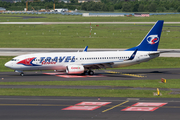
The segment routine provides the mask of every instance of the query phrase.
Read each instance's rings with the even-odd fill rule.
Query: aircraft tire
[[[94,72],[93,71],[89,71],[88,74],[90,75],[94,75]]]
[[[20,73],[20,76],[24,76],[24,73]]]

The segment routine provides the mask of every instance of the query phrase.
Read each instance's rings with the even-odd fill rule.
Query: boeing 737
[[[41,53],[21,55],[14,58],[10,61],[6,63],[5,62],[5,66],[11,69],[15,70],[15,72],[19,72],[22,77],[24,75],[23,71],[36,70],[48,70],[63,71],[67,73],[68,74],[82,74],[89,73],[87,74],[92,75],[94,74],[93,70],[95,69],[110,68],[117,68],[124,67],[137,64],[148,61],[159,56],[161,51],[157,51],[161,35],[163,25],[164,21],[160,20],[156,22],[156,23],[151,29],[141,42],[140,44],[135,47],[122,51],[117,51],[87,52],[87,45],[85,48],[83,52],[63,52]]]

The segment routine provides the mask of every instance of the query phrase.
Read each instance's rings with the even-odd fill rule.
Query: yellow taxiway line
[[[128,100],[126,101],[114,106],[103,111],[101,112],[106,112],[113,109],[126,103],[129,102]]]

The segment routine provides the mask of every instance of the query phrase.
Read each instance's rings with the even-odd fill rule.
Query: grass
[[[3,48],[9,47],[12,48],[83,48],[87,45],[91,48],[128,48],[136,46],[144,37],[153,25],[99,25],[99,27],[95,27],[95,25],[92,25],[92,34],[89,38],[90,33],[89,32],[90,27],[87,23],[86,25],[1,25],[0,34],[1,37],[0,42],[0,47]],[[25,15],[19,14],[15,15],[7,14],[0,14],[0,22],[67,22],[145,22],[154,22],[162,18],[166,22],[179,22],[180,15],[167,15],[144,17],[84,17],[80,16],[52,15]],[[10,89],[0,88],[0,95],[33,96],[77,96],[100,97],[155,97],[152,90],[120,90],[92,89],[28,89]],[[24,82],[0,82],[1,85],[88,85],[119,86],[145,87],[174,88],[179,88],[179,79],[173,80],[167,80],[166,84],[159,83],[160,80],[134,80],[122,81],[120,80],[116,81],[112,80],[112,81],[107,80],[101,81],[58,81]],[[160,43],[159,48],[171,48],[176,49],[180,48],[179,39],[179,25],[164,25]],[[139,65],[135,65],[130,67],[126,67],[125,69],[133,69],[166,68],[179,68],[180,64],[178,58],[157,58],[145,63]],[[12,56],[8,57],[0,56],[0,72],[9,71],[13,71],[9,69],[4,67],[4,63],[12,59]],[[174,97],[179,98],[179,95],[174,95],[168,94],[172,91],[160,91],[164,95],[159,97]],[[18,16],[39,16],[45,18],[34,18],[24,19]]]
[[[116,87],[120,86],[131,87],[138,87],[145,88],[143,87],[152,88],[180,88],[179,83],[180,85],[180,79],[168,79],[166,84],[159,82],[162,80],[158,79],[160,80],[110,80],[92,81],[47,81],[25,82],[0,82],[0,85],[57,85],[78,86],[109,86]]]
[[[180,16],[179,14],[173,15],[155,15],[148,17],[114,17],[83,17],[79,15],[79,16],[70,15],[66,15],[52,14],[48,15],[40,14],[36,15],[20,14],[0,14],[0,22],[145,22],[143,21],[150,22],[154,22],[158,20],[165,20],[167,22],[179,22]],[[23,18],[26,17],[30,17],[28,16],[42,17],[44,18]],[[25,17],[22,17],[23,16]]]
[[[5,67],[4,64],[9,61],[14,57],[12,56],[0,56],[0,72],[1,72],[14,71],[10,69]]]
[[[88,24],[83,25],[79,24],[75,25],[63,25],[57,24],[59,25],[1,25],[0,34],[1,37],[0,42],[0,48],[83,48],[88,45],[90,49],[91,48],[130,48],[138,45],[151,28],[154,25],[121,25],[123,24],[112,25],[102,24],[97,27],[95,25],[91,25],[92,29],[90,38],[90,25]],[[169,49],[180,49],[180,43],[179,39],[180,39],[179,33],[180,33],[179,29],[180,25],[164,25],[160,43],[158,48]]]
[[[24,89],[7,89],[1,88],[0,91],[0,95],[6,96],[4,95],[13,96],[75,96],[92,97],[146,97],[150,98],[154,97],[171,98],[175,98],[173,97],[179,98],[180,96],[178,95],[174,95],[168,94],[171,92],[169,91],[162,91],[160,92],[164,95],[160,96],[153,96],[153,92],[157,92],[156,91],[148,90],[117,90],[95,89],[28,89],[30,88]]]

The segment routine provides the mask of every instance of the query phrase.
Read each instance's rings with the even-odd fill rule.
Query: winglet
[[[88,46],[86,46],[83,51],[83,52],[87,52]]]
[[[136,49],[130,57],[130,58],[126,60],[133,60],[134,59],[138,49]]]

